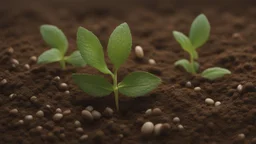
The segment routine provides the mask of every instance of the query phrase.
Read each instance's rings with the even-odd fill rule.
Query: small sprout
[[[173,122],[178,123],[180,122],[180,118],[178,117],[174,117],[173,120]]]
[[[201,47],[208,39],[210,34],[210,26],[209,22],[207,18],[204,14],[200,14],[200,15],[196,17],[191,26],[189,34],[189,37],[188,37],[182,33],[177,31],[173,31],[173,33],[174,37],[179,44],[180,44],[184,51],[188,52],[190,56],[190,61],[186,60],[188,59],[183,59],[176,61],[174,65],[177,66],[182,66],[186,71],[190,73],[195,74],[199,71],[199,65],[196,61],[199,57],[197,52],[197,48]],[[209,68],[202,72],[201,76],[210,80],[214,80],[215,79],[223,76],[227,74],[231,74],[232,73],[228,70],[223,68],[215,67],[212,68]]]
[[[56,113],[53,117],[54,122],[55,121],[59,121],[63,118],[63,114],[59,113]]]
[[[222,104],[221,103],[220,101],[216,101],[215,104],[216,107]]]
[[[29,64],[25,64],[24,67],[27,71],[28,70],[30,69],[30,65]]]
[[[214,100],[210,98],[206,98],[205,101],[205,103],[209,105],[213,105],[214,104]]]
[[[147,122],[143,124],[141,128],[141,130],[142,134],[147,135],[149,135],[153,133],[154,129],[154,124],[151,122]]]
[[[66,53],[68,48],[68,41],[66,37],[62,31],[58,28],[56,26],[50,25],[43,25],[40,27],[40,31],[42,36],[44,40],[51,48],[52,49],[48,50],[41,54],[38,58],[38,63],[46,63],[59,62],[63,70],[66,66],[66,63],[72,64],[73,66],[77,66],[82,67],[86,65],[85,61],[83,60],[79,51],[75,51],[69,56],[65,56]]]
[[[243,87],[240,83],[237,87],[238,92],[242,92],[243,88]]]
[[[105,62],[103,48],[98,39],[93,33],[84,28],[80,27],[77,33],[77,45],[82,57],[88,65],[93,67],[97,69],[104,74],[107,74],[111,76],[114,84],[109,83],[106,78],[97,75],[81,74],[73,74],[73,79],[76,84],[85,92],[93,96],[101,97],[109,95],[114,91],[115,98],[115,102],[117,110],[119,110],[119,92],[124,95],[131,97],[137,97],[145,95],[157,87],[161,83],[161,79],[154,75],[146,72],[134,72],[128,75],[124,78],[122,82],[118,83],[117,76],[118,70],[122,64],[124,64],[129,55],[131,51],[132,42],[132,38],[129,27],[127,23],[123,23],[116,28],[111,35],[109,39],[108,46],[107,50],[109,58],[113,65],[113,71],[110,71]]]
[[[26,115],[24,119],[28,121],[29,121],[33,120],[33,116],[31,115]]]
[[[154,59],[150,59],[148,60],[149,64],[154,65],[156,64],[156,61]]]
[[[44,112],[41,110],[40,110],[36,112],[36,116],[39,117],[44,117]]]
[[[136,46],[135,49],[135,53],[138,58],[142,59],[144,56],[143,48],[140,46]]]
[[[195,86],[194,91],[198,91],[196,92],[201,91],[201,87],[196,87]]]

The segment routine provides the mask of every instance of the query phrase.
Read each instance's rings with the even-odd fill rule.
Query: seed
[[[87,110],[83,110],[81,113],[83,118],[88,121],[92,121],[93,120],[93,116],[92,116],[91,112],[90,112]]]
[[[240,140],[243,140],[245,138],[245,134],[241,133],[237,135]]]
[[[180,124],[179,123],[178,128],[179,130],[183,130],[184,128],[184,126]]]
[[[18,109],[13,109],[9,111],[11,114],[17,114],[18,113]]]
[[[30,69],[30,65],[28,64],[26,64],[24,65],[25,69],[29,70]]]
[[[36,116],[40,117],[44,117],[44,112],[42,110],[38,110],[40,111],[37,111]]]
[[[61,83],[60,85],[60,89],[65,90],[69,87],[68,86],[66,83]]]
[[[15,65],[19,65],[19,61],[17,59],[13,59],[12,58],[11,63]]]
[[[62,110],[59,108],[57,108],[56,111],[56,113],[62,113]]]
[[[40,131],[44,128],[41,126],[37,126],[36,129],[38,131]]]
[[[160,122],[158,125],[157,123],[154,127],[154,134],[156,135],[160,135],[161,131],[162,124]]]
[[[180,118],[178,117],[174,117],[173,120],[173,122],[178,123],[180,122]]]
[[[10,46],[7,50],[8,55],[9,54],[13,54],[14,53],[14,49],[11,47]]]
[[[15,97],[17,95],[13,93],[11,94],[10,94],[9,98],[11,98],[11,99]]]
[[[25,120],[29,120],[27,121],[33,120],[33,116],[31,115],[26,115],[25,118]]]
[[[66,115],[70,114],[72,112],[70,111],[72,110],[68,109],[64,111],[63,114]]]
[[[242,93],[243,87],[240,83],[237,87],[237,89],[240,93],[241,91]]]
[[[75,129],[77,130],[76,131],[80,133],[82,133],[84,131],[83,128],[79,127]]]
[[[145,115],[148,116],[152,114],[152,109],[148,109],[147,111],[146,109]]]
[[[58,76],[54,77],[55,82],[56,81],[59,81],[61,79],[59,78],[61,77]]]
[[[53,117],[54,122],[55,121],[59,121],[63,118],[63,114],[59,113],[56,113]]]
[[[196,87],[195,86],[194,91],[201,91],[201,88],[200,87]]]
[[[101,117],[101,113],[95,110],[93,110],[92,113],[93,118],[96,120],[100,119]]]
[[[141,128],[141,130],[142,134],[147,135],[152,134],[152,133],[154,130],[154,124],[151,122],[146,122],[146,124],[145,122]]]
[[[88,135],[85,134],[81,136],[80,139],[81,140],[83,141],[88,139]]]
[[[31,56],[30,59],[31,64],[32,63],[36,63],[37,59],[37,57],[35,56]]]
[[[88,106],[84,109],[89,111],[91,111],[89,112],[93,111],[94,108],[92,106]]]
[[[18,123],[20,124],[24,124],[24,121],[23,120],[19,120]]]
[[[162,112],[160,108],[154,108],[152,111],[152,115],[161,115]]]
[[[106,107],[103,113],[104,116],[108,117],[112,117],[113,113],[114,113],[113,109],[112,109],[108,107]]]
[[[210,98],[206,98],[205,101],[205,103],[209,105],[213,105],[214,104],[214,100]]]
[[[143,58],[144,57],[144,53],[142,47],[140,46],[136,46],[135,49],[135,53],[138,58]]]
[[[220,101],[216,101],[215,104],[215,106],[218,106],[222,103]]]
[[[74,123],[76,127],[80,127],[81,125],[80,121],[76,120]]]
[[[51,108],[51,106],[50,105],[46,105],[47,108]]]
[[[156,64],[156,61],[154,59],[150,59],[148,60],[149,64],[154,65]]]
[[[1,81],[1,85],[3,85],[7,83],[7,81],[8,80],[4,79]]]
[[[37,97],[35,96],[33,96],[29,99],[33,102],[35,102],[37,99]]]

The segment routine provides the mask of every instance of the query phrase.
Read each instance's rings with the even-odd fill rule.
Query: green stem
[[[62,69],[65,69],[66,67],[65,60],[61,60],[60,63]]]
[[[195,64],[194,63],[194,59],[191,53],[190,56],[190,62],[192,70],[192,73],[195,74],[196,74],[196,71],[194,66]]]
[[[118,92],[117,77],[117,70],[114,70],[114,74],[112,78],[113,78],[113,84],[115,99],[115,103],[117,111],[119,111],[119,101]]]

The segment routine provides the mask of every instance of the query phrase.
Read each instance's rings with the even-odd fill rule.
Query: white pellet
[[[154,134],[156,135],[160,135],[161,134],[161,130],[162,124],[160,122],[158,125],[157,123],[154,127]]]
[[[213,105],[214,104],[214,100],[210,98],[206,98],[205,101],[205,103],[209,105]]]
[[[19,65],[19,61],[17,59],[13,59],[12,58],[11,63],[15,65]]]
[[[18,113],[18,109],[13,109],[9,111],[11,114],[17,114]]]
[[[7,83],[7,81],[8,80],[4,79],[0,82],[1,84],[2,85],[3,85]]]
[[[148,60],[149,64],[154,65],[156,64],[156,61],[154,59],[150,59]]]
[[[183,130],[184,128],[184,126],[180,124],[179,123],[178,128],[179,130]]]
[[[31,56],[30,59],[31,62],[35,63],[37,61],[37,57],[35,56]]]
[[[63,118],[63,114],[59,113],[56,113],[53,117],[54,122],[55,121],[59,121]]]
[[[141,130],[142,134],[147,135],[152,134],[154,130],[154,124],[151,122],[146,122],[146,124],[145,122],[141,128]]]
[[[147,111],[146,109],[145,115],[148,116],[152,114],[152,109],[148,109]]]
[[[33,120],[33,116],[31,115],[26,115],[24,119],[27,120]]]
[[[222,103],[220,101],[216,101],[215,104],[215,106],[218,106]]]
[[[80,127],[81,125],[80,121],[76,120],[74,123],[76,127]]]
[[[44,117],[44,112],[41,110],[40,110],[36,112],[36,116],[39,117]]]
[[[180,118],[178,117],[174,117],[173,120],[173,122],[178,123],[180,122]]]
[[[200,87],[196,87],[195,86],[194,91],[201,91],[201,88]]]
[[[242,93],[243,87],[240,83],[237,87],[237,89],[240,93],[241,91]]]
[[[186,87],[192,87],[192,83],[189,81],[186,82]]]
[[[143,58],[144,57],[144,53],[142,47],[140,46],[136,46],[135,49],[135,53],[138,58]]]
[[[62,113],[62,110],[59,108],[58,108],[54,111],[57,113]]]
[[[25,64],[24,67],[25,69],[29,70],[30,69],[30,65],[29,64]]]

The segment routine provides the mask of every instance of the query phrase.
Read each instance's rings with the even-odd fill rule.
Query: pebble
[[[4,79],[1,81],[1,85],[3,85],[7,83],[7,81],[8,80]]]
[[[152,115],[161,115],[162,112],[160,108],[154,108],[152,111]]]
[[[200,87],[196,87],[195,86],[194,91],[201,91],[201,88]]]
[[[25,64],[24,67],[25,69],[29,70],[30,69],[30,65],[29,64]]]
[[[144,53],[142,47],[140,46],[136,46],[135,49],[135,53],[138,58],[143,58],[144,57]]]
[[[59,113],[56,113],[53,117],[54,122],[55,121],[59,121],[63,118],[63,114]]]
[[[46,105],[46,107],[50,109],[52,107],[50,105]]]
[[[156,61],[154,59],[150,59],[148,60],[149,64],[154,65],[156,64]]]
[[[215,104],[215,106],[217,106],[221,105],[221,102],[220,101],[216,101]]]
[[[161,134],[165,134],[168,133],[168,132],[171,127],[169,123],[165,123],[163,124],[162,124],[161,128],[160,132],[161,130]]]
[[[35,96],[33,96],[29,99],[33,102],[35,102],[37,99],[37,97]]]
[[[241,140],[245,139],[245,134],[241,133],[237,135],[238,139]]]
[[[81,140],[83,141],[88,139],[88,135],[85,134],[81,136],[80,139]]]
[[[236,39],[240,39],[241,41],[242,37],[240,33],[233,33],[232,36],[232,38]]]
[[[17,95],[13,93],[9,95],[9,99],[10,97],[11,99],[15,97]]]
[[[20,124],[24,124],[24,120],[19,120],[18,123]]]
[[[63,115],[67,115],[71,113],[71,111],[72,110],[68,109],[64,111],[63,114]]]
[[[17,114],[18,113],[18,109],[13,109],[9,111],[11,114]]]
[[[9,54],[13,54],[14,53],[14,49],[11,47],[10,46],[7,50],[8,55]]]
[[[243,88],[243,92],[256,92],[256,88],[254,84],[252,82],[249,82],[245,83]]]
[[[154,127],[154,134],[156,135],[160,135],[161,134],[161,130],[162,124],[160,122],[158,125],[157,123]]]
[[[179,123],[178,128],[179,130],[183,130],[184,128],[184,126],[180,124]]]
[[[11,63],[15,65],[19,65],[19,61],[17,59],[13,59],[12,58]]]
[[[26,115],[24,119],[26,120],[30,120],[28,121],[33,120],[33,116],[31,115]]]
[[[57,108],[56,111],[56,113],[62,113],[62,110],[59,108]]]
[[[53,80],[58,81],[60,81],[60,77],[58,76],[56,76],[56,78],[55,76]]]
[[[91,106],[88,106],[84,109],[89,111],[90,111],[90,112],[94,110],[95,109]]]
[[[101,113],[95,110],[93,110],[91,114],[92,114],[93,118],[93,119],[97,120],[101,118]]]
[[[68,91],[67,89],[64,93],[67,95],[71,94],[70,93],[69,89]]]
[[[174,117],[173,120],[173,122],[178,123],[180,122],[180,118],[178,117]]]
[[[40,131],[44,128],[41,126],[37,126],[36,129],[38,131]]]
[[[75,129],[77,130],[76,131],[80,133],[83,133],[84,129],[83,131],[83,128],[79,127]]]
[[[147,135],[152,134],[154,130],[154,124],[151,122],[146,122],[142,125],[141,130],[142,134]]]
[[[104,116],[108,117],[112,117],[114,112],[113,109],[112,109],[108,107],[106,107],[103,113]]]
[[[36,63],[37,61],[37,57],[36,56],[32,56],[31,55],[30,60],[32,63]]]
[[[152,114],[152,109],[148,109],[147,111],[146,109],[145,115],[148,116]]]
[[[36,112],[36,116],[40,117],[44,117],[44,112],[41,110],[40,110]]]
[[[93,121],[93,117],[91,113],[92,112],[90,112],[87,110],[83,110],[81,113],[82,117],[86,120],[89,121]]]
[[[243,87],[240,83],[237,87],[238,92],[242,92],[243,88]]]
[[[206,98],[205,101],[205,103],[209,105],[213,105],[214,104],[214,100],[210,98]]]
[[[192,83],[189,81],[186,82],[186,87],[192,87]]]
[[[76,120],[74,123],[76,127],[80,127],[81,125],[80,121]]]
[[[65,90],[69,87],[68,86],[66,83],[61,83],[59,87],[60,89]]]

